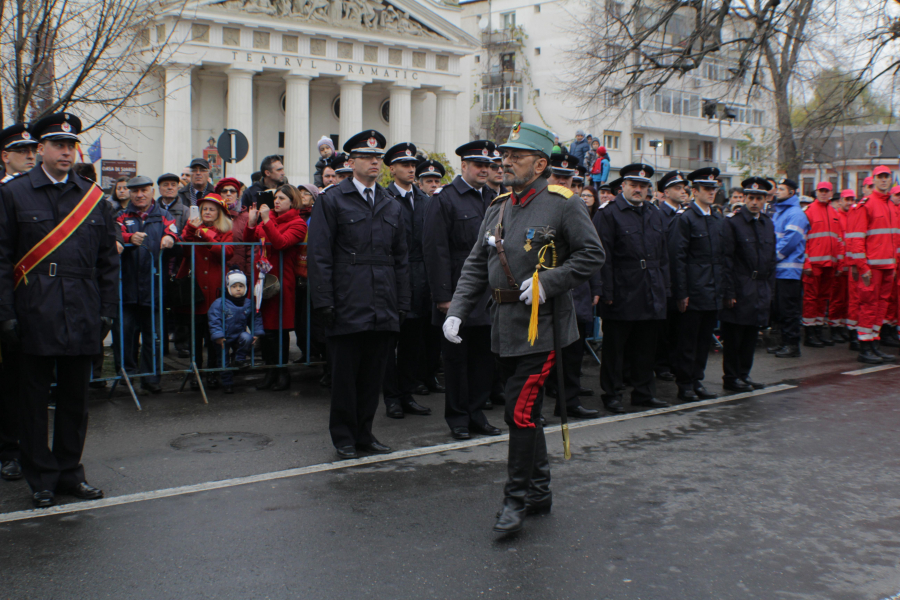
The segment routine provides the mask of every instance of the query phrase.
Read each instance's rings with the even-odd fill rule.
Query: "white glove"
[[[533,294],[532,285],[533,279],[528,277],[521,285],[520,288],[522,292],[519,299],[525,302],[525,304],[530,306],[532,304]],[[547,298],[543,287],[539,280],[538,284],[539,286],[539,304],[543,304]]]
[[[445,338],[452,343],[457,344],[461,343],[462,339],[458,334],[461,323],[461,319],[457,317],[447,317],[444,322],[442,327],[443,333]]]

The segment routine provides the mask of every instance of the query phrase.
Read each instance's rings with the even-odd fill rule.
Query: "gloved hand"
[[[18,333],[18,322],[15,318],[10,320],[7,320],[0,323],[0,340],[9,345],[18,345],[20,341]]]
[[[399,324],[402,326],[405,320],[407,313],[407,311],[400,310],[399,313]]]
[[[526,305],[531,305],[533,300],[532,278],[528,278],[520,286],[522,293],[519,298],[520,300],[524,301]],[[546,300],[546,295],[542,285],[539,280],[539,304],[543,304]]]
[[[101,316],[101,324],[106,328],[110,330],[112,329],[113,325],[113,319],[109,317],[103,316]]]
[[[335,318],[334,313],[334,308],[330,306],[314,309],[314,315],[325,327],[329,329],[333,327]]]
[[[442,327],[443,333],[445,338],[452,343],[459,344],[462,340],[458,334],[461,324],[461,320],[457,317],[449,317],[445,319]]]

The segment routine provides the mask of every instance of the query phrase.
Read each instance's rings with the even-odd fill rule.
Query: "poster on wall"
[[[202,154],[204,159],[207,160],[210,166],[210,175],[211,181],[216,182],[223,177],[223,163],[216,147],[216,141],[212,136],[208,140],[208,146],[204,148]]]
[[[114,185],[116,180],[121,177],[126,177],[131,178],[137,175],[136,161],[122,160],[104,160],[101,160],[101,188],[105,190],[110,190]]]

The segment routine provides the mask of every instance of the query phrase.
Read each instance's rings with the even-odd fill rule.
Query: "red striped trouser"
[[[500,376],[505,382],[505,396],[506,400],[504,420],[509,427],[515,429],[534,428],[536,423],[540,421],[543,398],[542,389],[556,361],[555,352],[551,351],[512,357],[500,357],[497,363],[500,368]]]
[[[872,269],[870,282],[866,286],[861,273],[858,280],[859,302],[859,320],[857,328],[859,341],[864,342],[878,340],[880,329],[883,323],[889,301],[894,285],[894,269]]]
[[[832,287],[832,292],[828,310],[829,316],[829,325],[833,327],[839,327],[847,325],[848,307],[848,285],[849,273],[845,272],[836,273]]]
[[[802,323],[803,327],[826,325],[825,318],[827,308],[831,295],[834,279],[835,267],[819,267],[814,264],[812,268],[812,275],[802,275],[803,287]]]

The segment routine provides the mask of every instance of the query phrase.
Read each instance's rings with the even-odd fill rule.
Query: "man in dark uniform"
[[[424,192],[427,196],[431,197],[440,186],[440,182],[446,172],[445,167],[438,161],[431,159],[427,159],[419,162],[416,168],[416,176],[419,189]]]
[[[339,458],[357,458],[357,449],[375,453],[388,453],[392,450],[378,441],[372,433],[372,423],[376,412],[391,340],[400,331],[400,324],[410,307],[409,279],[406,236],[403,226],[402,207],[377,184],[386,140],[378,131],[367,130],[351,137],[344,145],[354,175],[323,192],[315,203],[308,236],[308,264],[311,299],[315,316],[325,328],[332,371],[330,433]]]
[[[384,399],[388,418],[404,419],[404,414],[431,415],[431,409],[420,405],[411,396],[417,390],[425,356],[425,329],[431,320],[430,299],[422,246],[424,215],[431,199],[414,185],[417,159],[415,144],[404,142],[387,149],[383,160],[390,170],[393,180],[385,191],[401,205],[402,223],[407,242],[411,301],[410,309],[400,327],[400,333],[391,341],[383,385]]]
[[[621,397],[626,363],[628,378],[633,387],[631,405],[655,408],[669,406],[666,402],[657,399],[653,368],[658,334],[666,314],[666,301],[669,291],[669,262],[665,229],[659,209],[647,202],[647,191],[650,187],[653,167],[637,162],[620,169],[622,192],[594,216],[594,224],[606,253],[606,260],[601,270],[602,288],[599,304],[603,330],[603,343],[601,357],[601,383],[604,404],[609,412],[624,413]]]
[[[426,215],[424,245],[426,266],[433,303],[433,324],[442,326],[465,260],[478,239],[479,228],[493,194],[486,186],[495,147],[493,142],[479,139],[456,148],[456,154],[461,157],[461,173],[433,197]],[[489,423],[482,410],[491,393],[494,373],[494,357],[491,351],[490,317],[486,309],[490,297],[489,290],[483,290],[479,301],[466,322],[464,344],[454,344],[442,339],[445,380],[445,418],[454,439],[469,439],[472,432],[488,435],[499,435],[502,431]]]
[[[576,171],[573,175],[572,180],[571,189],[576,195],[580,195],[584,187],[584,183],[587,170],[585,166],[581,164],[576,164]]]
[[[6,347],[15,346],[22,355],[19,371],[20,443],[22,470],[33,494],[35,508],[52,507],[56,494],[67,494],[82,499],[99,499],[104,493],[86,483],[84,469],[80,463],[87,427],[87,397],[92,357],[100,352],[102,323],[110,327],[118,305],[118,259],[115,230],[117,225],[109,203],[102,201],[102,189],[71,172],[76,156],[75,146],[81,127],[80,119],[68,113],[59,113],[43,119],[32,128],[43,163],[0,187],[0,334]],[[53,449],[48,448],[48,402],[55,370],[57,383]]]
[[[550,174],[548,178],[548,185],[559,185],[568,189],[571,191],[572,179],[575,173],[575,167],[579,162],[576,157],[567,153],[553,153],[550,157]]]
[[[18,430],[18,389],[20,362],[21,355],[17,347],[8,347],[0,338],[0,355],[2,359],[0,366],[0,478],[11,481],[21,479],[22,475],[19,459]],[[25,124],[19,123],[6,128],[0,134],[0,152],[5,174],[0,182],[1,186],[15,177],[32,169],[36,162],[36,152],[37,142]]]
[[[579,338],[571,289],[585,282],[603,263],[604,252],[581,199],[566,188],[548,185],[543,175],[554,143],[551,132],[529,124],[516,123],[507,144],[500,146],[503,151],[504,184],[513,192],[495,199],[478,229],[477,236],[460,277],[443,328],[446,339],[452,344],[462,344],[472,328],[461,327],[480,306],[486,289],[493,296],[491,339],[492,348],[499,355],[506,382],[505,420],[510,427],[508,474],[502,507],[493,530],[505,534],[521,530],[526,513],[546,513],[551,509],[550,469],[543,429],[539,419],[542,406],[541,388],[556,360],[554,334],[563,348]],[[530,327],[534,315],[536,330]]]
[[[485,191],[492,193],[493,197],[506,193],[507,191],[503,184],[502,158],[499,150],[495,147],[492,153],[492,163],[490,166],[490,170],[486,185],[488,189]]]
[[[744,392],[765,387],[749,378],[760,328],[768,325],[770,307],[775,284],[776,244],[774,225],[770,217],[762,212],[772,184],[761,177],[751,177],[742,182],[745,204],[743,209],[726,219],[724,251],[725,267],[724,307],[719,314],[724,349],[723,360],[723,386],[726,390]]]
[[[675,359],[673,355],[677,336],[676,325],[678,312],[671,297],[667,300],[667,309],[665,326],[659,328],[655,372],[658,379],[666,381],[675,381],[675,376],[672,372],[672,365]],[[681,206],[685,193],[686,179],[682,172],[676,170],[665,174],[658,182],[657,187],[664,197],[664,201],[660,205],[660,214],[663,220],[665,231],[667,231]]]
[[[685,401],[716,398],[717,394],[710,392],[702,385],[711,341],[718,311],[722,308],[724,293],[723,254],[724,218],[712,209],[718,186],[719,169],[712,167],[695,170],[687,176],[692,185],[695,200],[678,214],[668,230],[672,293],[678,312],[674,371],[678,388],[678,398]]]

